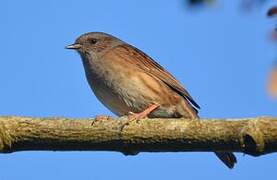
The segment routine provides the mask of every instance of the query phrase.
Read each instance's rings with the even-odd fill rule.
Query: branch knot
[[[256,119],[258,120],[249,120],[244,128],[242,128],[240,138],[240,143],[242,147],[243,152],[254,156],[259,156],[263,154],[265,145],[263,134],[259,128],[260,119]]]

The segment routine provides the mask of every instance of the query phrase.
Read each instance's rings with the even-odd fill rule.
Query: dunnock
[[[73,44],[66,47],[68,49],[75,49],[81,56],[88,82],[96,97],[109,109],[118,116],[129,115],[129,119],[139,119],[147,117],[170,118],[179,118],[181,117],[193,119],[198,119],[197,111],[198,105],[180,83],[167,71],[160,65],[142,51],[119,39],[106,33],[98,32],[92,32],[81,35]],[[216,152],[216,154],[229,168],[233,168],[237,158],[231,152]]]

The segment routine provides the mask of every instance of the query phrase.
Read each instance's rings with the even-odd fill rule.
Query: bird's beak
[[[81,48],[81,44],[75,43],[76,44],[72,44],[65,47],[67,49],[73,49],[77,50]]]

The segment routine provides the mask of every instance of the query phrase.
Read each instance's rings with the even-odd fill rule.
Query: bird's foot
[[[108,120],[112,119],[112,117],[111,116],[103,115],[97,115],[91,124],[92,127],[95,123]]]
[[[158,104],[154,104],[150,106],[143,111],[139,113],[137,113],[129,112],[128,118],[129,122],[133,121],[137,121],[145,118],[152,112],[160,106]]]
[[[137,113],[129,112],[128,117],[128,122],[124,123],[121,129],[121,132],[125,126],[130,124],[130,123],[134,121],[138,122],[140,120],[145,118],[152,112],[157,109],[160,105],[158,104],[153,104],[147,108],[143,111],[139,113]]]

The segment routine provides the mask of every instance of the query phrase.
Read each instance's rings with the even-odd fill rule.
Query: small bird
[[[110,110],[114,113],[119,116],[129,115],[129,120],[140,119],[147,117],[154,118],[180,118],[199,119],[197,110],[199,106],[176,78],[150,57],[140,50],[133,46],[109,34],[101,32],[91,32],[84,34],[77,38],[74,44],[66,46],[67,49],[74,49],[80,54],[85,70],[87,80],[92,90],[98,99]],[[216,152],[216,154],[229,168],[233,168],[237,158],[231,152]]]

